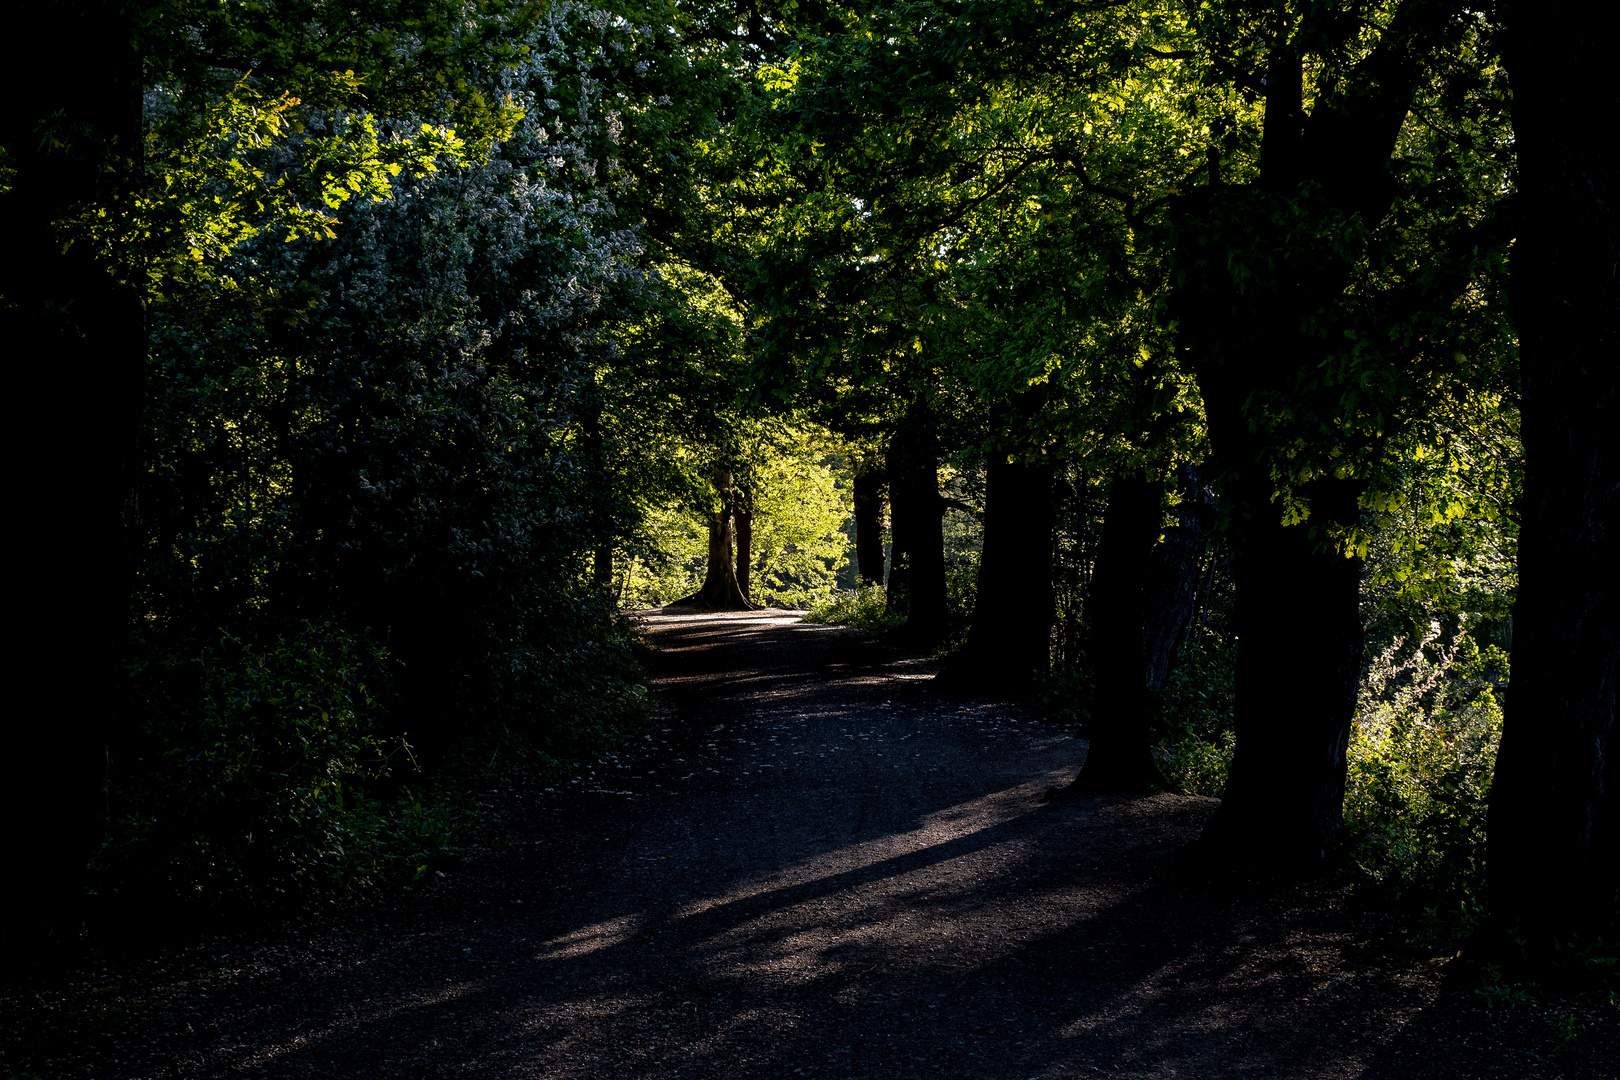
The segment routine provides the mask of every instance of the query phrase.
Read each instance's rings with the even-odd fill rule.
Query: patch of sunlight
[[[643,915],[631,914],[614,918],[575,930],[546,942],[534,959],[541,960],[553,960],[577,957],[627,941],[639,932],[643,923]]]
[[[431,990],[405,994],[390,1001],[367,1009],[353,1009],[342,1020],[318,1026],[306,1031],[294,1033],[284,1041],[270,1047],[256,1050],[224,1063],[221,1072],[238,1072],[266,1066],[283,1056],[308,1049],[338,1034],[388,1020],[406,1011],[442,1007],[481,988],[482,983],[464,982],[451,984]]]
[[[1027,782],[929,814],[911,831],[886,835],[820,854],[784,870],[756,877],[723,894],[690,902],[672,916],[677,920],[768,893],[809,884],[872,867],[877,864],[947,844],[1025,816],[1039,808],[1046,790],[1067,780],[1072,770],[1058,769]]]

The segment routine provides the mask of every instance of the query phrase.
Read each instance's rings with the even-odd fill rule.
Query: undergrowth
[[[134,641],[124,684],[126,722],[109,746],[102,841],[89,863],[91,925],[108,941],[185,936],[246,918],[286,914],[387,889],[409,889],[432,872],[455,864],[481,823],[475,794],[489,787],[494,769],[555,777],[624,738],[645,716],[645,691],[630,649],[597,642],[590,676],[580,677],[581,663],[512,680],[530,717],[516,709],[491,733],[467,723],[463,738],[426,764],[398,718],[397,663],[384,645],[329,624],[305,623],[277,630],[217,635],[211,640],[152,638]]]
[[[890,610],[886,588],[880,585],[862,585],[857,590],[836,592],[830,599],[813,606],[803,618],[804,622],[847,626],[870,633],[898,630],[906,621],[905,614]],[[961,649],[966,642],[975,603],[978,567],[976,553],[968,553],[946,565],[946,611],[941,637],[934,649],[936,654],[945,655]]]
[[[828,600],[813,606],[803,617],[802,621],[815,624],[842,625],[870,632],[897,628],[904,620],[903,616],[888,610],[886,589],[880,585],[863,585],[856,590],[837,592]]]

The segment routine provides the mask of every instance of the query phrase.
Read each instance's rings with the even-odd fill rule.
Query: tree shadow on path
[[[394,920],[235,981],[187,1026],[157,1021],[108,1035],[122,1044],[94,1076],[694,1078],[812,1077],[1395,1077],[1416,1055],[1410,1032],[1426,1030],[1440,982],[1419,960],[1367,962],[1366,944],[1382,927],[1335,886],[1271,886],[1207,876],[1178,857],[1213,809],[1214,801],[1169,795],[1042,801],[1045,789],[1074,775],[1085,744],[997,703],[949,697],[927,684],[935,665],[777,612],[649,618],[658,731],[668,730],[667,748],[635,764],[629,795],[575,795],[550,811],[547,838],[450,888],[429,908],[402,907]],[[1575,1067],[1521,1075],[1590,1076]]]

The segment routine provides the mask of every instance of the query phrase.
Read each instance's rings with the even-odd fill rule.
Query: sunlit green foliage
[[[815,606],[806,614],[804,621],[816,624],[843,625],[867,632],[895,629],[903,620],[888,605],[883,586],[866,585],[853,591],[840,593]]]
[[[1354,857],[1369,875],[1431,902],[1482,904],[1486,801],[1502,722],[1500,692],[1508,676],[1506,656],[1495,646],[1480,647],[1465,622],[1453,621],[1449,636],[1436,619],[1418,638],[1399,637],[1372,659],[1363,687],[1350,749],[1346,815]]]
[[[752,511],[752,600],[772,607],[808,608],[830,596],[847,551],[846,522],[851,511],[848,480],[826,454],[827,434],[814,428],[790,422],[735,420],[721,447],[687,447],[680,455],[690,467],[684,499],[646,506],[637,542],[627,548],[618,583],[621,604],[631,607],[658,606],[697,592],[707,568],[707,515],[717,510],[714,492],[698,464],[717,460],[726,463],[735,482],[745,488]]]

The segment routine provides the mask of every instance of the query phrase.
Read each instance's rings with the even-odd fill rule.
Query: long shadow
[[[760,915],[908,872],[898,860],[815,893],[777,894],[778,906],[725,905],[694,921],[651,917],[628,936],[589,952],[503,971],[473,962],[437,980],[439,995],[397,1013],[358,1021],[278,1060],[275,1073],[343,1075],[348,1066],[477,1062],[473,1075],[710,1076],[810,1075],[880,1077],[1087,1075],[1090,1069],[1161,1075],[1250,1076],[1309,1061],[1319,1039],[1297,1017],[1309,1007],[1295,977],[1258,996],[1177,1001],[1172,979],[1195,976],[1205,983],[1230,979],[1249,958],[1217,947],[1235,936],[1235,906],[1191,875],[1174,870],[1058,928],[991,952],[966,970],[910,965],[888,953],[883,942],[839,945],[807,979],[773,978],[768,973],[713,963],[731,935],[744,933]],[[933,905],[935,919],[1033,888],[1036,903],[1072,884],[1059,869],[1021,861],[1007,864],[1001,879]],[[661,1022],[691,1008],[707,1038],[666,1040]],[[986,830],[935,856],[930,863],[998,845]],[[747,936],[753,954],[767,955],[793,927]],[[427,1032],[431,1053],[401,1051],[399,1029]],[[469,983],[448,1014],[443,992]],[[886,924],[896,913],[880,909],[871,920]]]
[[[818,817],[792,798],[727,780],[689,795],[625,804],[592,802],[567,827],[611,836],[563,864],[513,865],[505,894],[480,897],[406,935],[395,930],[342,964],[247,985],[210,1028],[173,1038],[164,1068],[132,1062],[125,1075],[423,1076],[664,1077],[981,1077],[1355,1075],[1365,1057],[1340,1032],[1357,1014],[1296,956],[1241,941],[1272,906],[1264,890],[1212,883],[1165,856],[1199,831],[1208,801],[1090,797],[1053,805],[1033,801],[1054,756],[1024,750],[986,757],[982,737],[955,732],[927,688],[882,680],[909,660],[836,633],[737,622],[715,627],[691,624],[659,629],[659,640],[674,643],[652,667],[672,725],[720,717],[750,733],[785,721],[832,730],[852,708],[870,731],[928,733],[941,768],[898,789],[877,787]],[[1331,924],[1302,915],[1296,929],[1305,941],[1331,934]],[[879,697],[897,707],[876,715]]]

